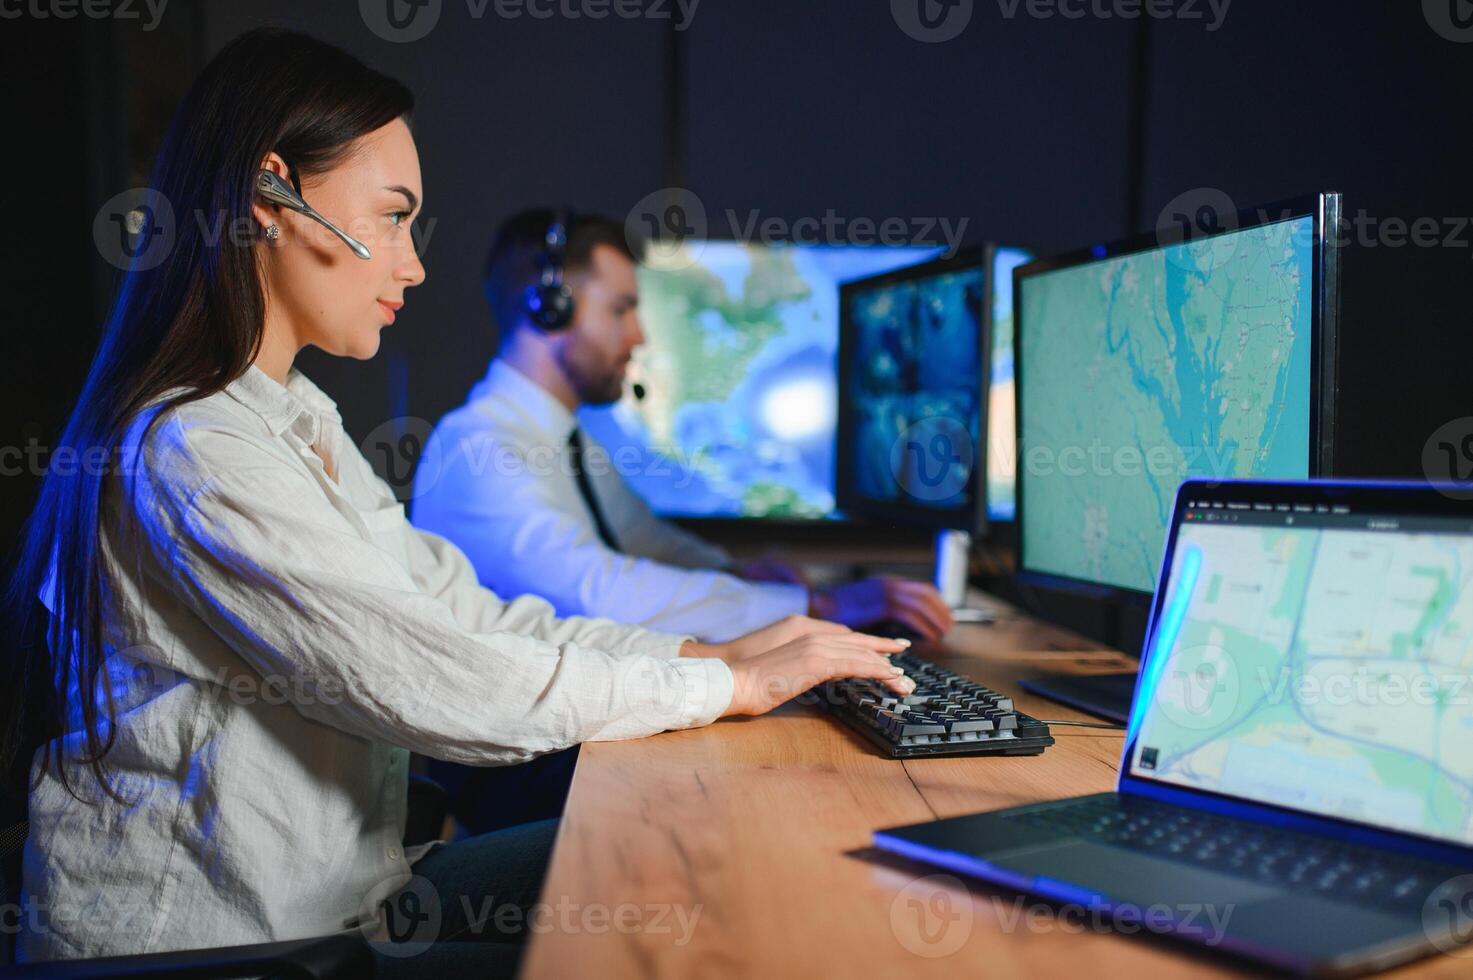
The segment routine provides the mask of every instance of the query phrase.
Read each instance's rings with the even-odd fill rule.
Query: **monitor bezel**
[[[984,333],[987,343],[984,359],[983,393],[986,400],[984,408],[984,423],[987,429],[981,434],[980,444],[984,454],[982,495],[989,535],[995,541],[1003,530],[1015,526],[1017,518],[1017,449],[1015,441],[1013,456],[1013,474],[1014,506],[1011,516],[998,517],[993,514],[988,476],[993,449],[990,422],[992,374],[992,356],[997,327],[995,320],[995,301],[999,285],[996,274],[997,254],[1003,251],[1021,252],[1028,256],[1028,261],[1014,267],[1019,268],[1039,258],[1038,250],[1031,246],[1005,242],[988,242],[983,245],[983,261],[986,289],[989,300],[983,313]],[[1017,413],[1016,375],[1014,375],[1014,419]],[[1010,290],[1015,287],[1011,274],[1007,285]],[[1014,317],[1016,321],[1016,294],[1013,294]],[[1014,367],[1016,371],[1016,350],[1014,350]],[[1015,333],[1010,327],[1009,334]]]
[[[1156,633],[1166,601],[1165,582],[1177,544],[1185,502],[1234,502],[1281,504],[1348,504],[1360,513],[1453,516],[1473,521],[1469,486],[1442,486],[1426,482],[1321,479],[1312,481],[1198,480],[1185,480],[1178,489],[1157,579],[1162,585],[1152,599],[1150,620],[1142,646],[1130,717],[1119,763],[1117,791],[1229,816],[1255,820],[1348,842],[1386,848],[1433,861],[1473,864],[1473,845],[1461,845],[1445,840],[1241,798],[1212,790],[1181,786],[1131,772],[1143,714],[1138,710],[1144,678],[1148,676]]]
[[[990,341],[989,324],[990,275],[983,261],[988,249],[984,246],[971,246],[915,265],[841,283],[839,299],[839,334],[836,354],[838,395],[838,411],[835,430],[834,477],[836,510],[843,518],[912,525],[937,530],[959,530],[978,536],[988,533],[985,468],[988,409],[987,400]],[[946,511],[898,501],[877,501],[860,496],[849,478],[856,456],[852,441],[855,433],[853,403],[850,387],[853,371],[847,355],[854,342],[850,303],[857,294],[879,287],[973,270],[980,272],[984,308],[978,318],[978,386],[979,430],[974,451],[974,464],[967,480],[972,504],[968,509]]]
[[[1311,383],[1308,475],[1312,478],[1334,475],[1334,419],[1338,388],[1338,342],[1339,249],[1337,232],[1341,223],[1341,195],[1333,190],[1291,198],[1236,212],[1233,227],[1212,234],[1176,225],[1042,259],[1014,269],[1014,370],[1017,461],[1016,490],[1017,579],[1027,585],[1055,589],[1105,601],[1114,601],[1142,608],[1150,603],[1154,590],[1141,590],[1029,568],[1026,564],[1027,539],[1024,520],[1027,447],[1023,439],[1026,372],[1021,341],[1024,319],[1023,281],[1029,277],[1170,246],[1309,217],[1314,218],[1311,297]]]

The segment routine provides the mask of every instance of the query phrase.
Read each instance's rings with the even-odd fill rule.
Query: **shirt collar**
[[[470,401],[475,402],[495,395],[507,399],[526,415],[537,427],[554,440],[553,445],[564,443],[578,426],[576,416],[554,396],[528,377],[501,359],[496,357],[491,363],[486,375],[471,392]]]
[[[289,372],[285,386],[278,383],[253,363],[242,375],[225,387],[227,393],[262,418],[275,437],[290,429],[296,429],[309,444],[316,442],[321,432],[321,423],[329,419],[341,425],[341,417],[335,403],[302,373],[293,367]]]

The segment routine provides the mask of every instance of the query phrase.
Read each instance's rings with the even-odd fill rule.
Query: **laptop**
[[[1128,932],[1159,932],[1304,975],[1349,976],[1389,967],[1438,951],[1473,958],[1473,714],[1473,489],[1430,485],[1327,481],[1289,483],[1189,481],[1178,490],[1114,791],[878,831],[877,848],[1045,898],[1097,910],[1108,926],[1129,921]]]

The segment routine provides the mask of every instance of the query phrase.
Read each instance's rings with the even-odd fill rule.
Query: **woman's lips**
[[[378,304],[383,311],[386,318],[387,324],[392,324],[395,320],[396,310],[403,306],[402,302],[396,303],[392,303],[382,300],[377,300]]]

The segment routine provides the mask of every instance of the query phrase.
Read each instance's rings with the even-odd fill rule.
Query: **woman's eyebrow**
[[[401,185],[394,185],[392,186],[386,186],[384,189],[402,194],[406,199],[408,203],[408,210],[412,212],[416,210],[418,203],[418,198],[411,190]]]

